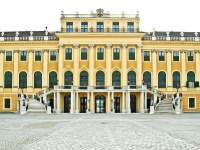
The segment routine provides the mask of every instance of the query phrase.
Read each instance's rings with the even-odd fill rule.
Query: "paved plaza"
[[[72,115],[68,114],[52,115],[24,115],[24,116],[17,114],[6,114],[0,113],[0,150],[51,150],[49,149],[58,150],[111,150],[145,150],[149,149],[156,150],[166,150],[170,149],[187,150],[200,150],[200,113],[185,113],[181,115],[160,115],[138,114],[76,114]]]

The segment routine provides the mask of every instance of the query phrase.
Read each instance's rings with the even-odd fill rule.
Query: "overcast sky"
[[[200,10],[199,8],[200,0],[0,0],[0,31],[27,31],[45,30],[45,26],[47,26],[49,31],[56,31],[60,30],[60,22],[59,20],[62,9],[65,14],[75,14],[77,10],[79,13],[90,14],[92,9],[95,13],[97,8],[102,8],[106,13],[109,9],[109,14],[121,14],[123,10],[125,14],[136,14],[136,11],[139,11],[139,17],[141,18],[140,25],[140,30],[149,32],[153,30],[153,28],[158,31],[200,31]]]

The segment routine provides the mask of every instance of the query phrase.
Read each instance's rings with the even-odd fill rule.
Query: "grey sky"
[[[0,15],[0,31],[23,31],[30,30],[28,31],[44,30],[46,25],[49,31],[56,31],[60,30],[60,22],[59,20],[62,9],[66,14],[75,14],[76,12],[90,14],[92,9],[94,12],[99,8],[103,8],[105,13],[109,10],[109,14],[121,14],[123,10],[125,14],[135,14],[138,10],[141,20],[140,25],[141,31],[152,31],[153,27],[158,31],[200,31],[199,8],[200,0],[1,0]]]

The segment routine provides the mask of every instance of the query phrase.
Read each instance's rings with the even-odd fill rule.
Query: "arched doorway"
[[[105,113],[106,111],[106,100],[105,96],[101,95],[97,95],[95,98],[95,113]]]
[[[88,83],[88,73],[86,71],[82,71],[80,74],[80,87],[81,85],[80,89],[87,89]]]
[[[98,71],[96,74],[96,87],[97,85],[96,89],[104,89],[104,72],[102,71]]]
[[[130,105],[131,113],[136,113],[136,96],[134,95],[130,95]]]
[[[87,107],[87,97],[84,97],[84,94],[81,98],[80,96],[80,113],[86,113]]]
[[[71,95],[66,95],[64,98],[64,113],[70,113],[71,105]]]
[[[114,89],[121,89],[120,85],[121,87],[121,75],[119,71],[114,71],[112,75],[112,86],[114,86]]]

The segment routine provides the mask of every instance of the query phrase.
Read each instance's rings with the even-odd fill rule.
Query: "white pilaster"
[[[140,113],[144,113],[144,92],[141,92],[140,95]]]
[[[73,47],[74,45],[74,49],[73,53],[74,51],[73,57],[74,55],[74,60],[73,64],[75,65],[73,65],[74,71],[73,77],[74,79],[74,86],[78,86],[79,84],[78,85],[79,77],[78,71],[79,67],[79,55],[78,50],[79,44],[74,44]]]
[[[130,104],[130,92],[127,92],[127,113],[130,114],[131,113]]]
[[[56,112],[56,98],[57,100],[56,96],[56,92],[54,92],[54,107],[53,112]]]
[[[138,46],[137,51],[137,79],[136,84],[138,85],[142,85],[142,61],[141,52],[142,44],[137,44],[137,48]]]
[[[200,50],[195,50],[196,60],[195,59],[196,65],[196,73],[195,78],[196,76],[196,81],[200,81],[200,68],[199,70],[200,66],[200,59],[199,54],[200,56]],[[199,90],[200,88],[200,87],[197,87],[196,90]]]
[[[27,92],[33,92],[33,56],[34,50],[28,50],[28,81],[27,79],[28,84],[27,88]]]
[[[185,56],[187,55],[185,55],[187,51],[186,50],[182,50],[180,51],[181,53],[181,57],[182,61],[180,62],[182,62],[181,67],[181,72],[182,70],[181,77],[182,75],[181,82],[182,80],[181,85],[178,86],[181,87],[182,87],[182,91],[186,91],[187,90],[186,87],[186,79],[187,81],[186,74],[186,62],[185,58],[186,60]]]
[[[94,84],[93,85],[94,79],[94,57],[95,59],[94,50],[94,44],[89,44],[90,49],[89,54],[90,54],[88,60],[89,58],[89,76],[90,74],[89,82],[89,86],[93,86]]]
[[[167,91],[172,91],[172,79],[171,64],[171,59],[172,55],[171,57],[172,53],[172,50],[166,50],[167,56],[167,60],[166,58],[167,62]]]
[[[94,94],[95,93],[91,92],[91,113],[95,113],[95,101]]]
[[[122,86],[127,86],[127,58],[126,51],[127,53],[126,49],[127,45],[126,44],[122,44],[122,60],[121,58],[122,66]]]
[[[15,50],[13,51],[14,55],[14,68],[13,81],[13,85],[12,92],[18,92],[19,83],[18,85],[19,78],[18,65],[18,59],[19,55],[18,55],[20,51],[19,50]]]
[[[0,92],[3,92],[4,82],[4,70],[3,72],[4,68],[4,65],[3,64],[4,60],[4,56],[5,50],[0,50],[0,80],[1,78],[0,83]]]
[[[71,105],[70,114],[74,114],[74,92],[71,92]]]
[[[76,113],[79,113],[78,104],[78,92],[76,92]]]
[[[43,76],[42,84],[42,88],[46,88],[44,89],[48,88],[47,79],[48,81],[48,75],[47,77],[48,73],[47,74],[48,70],[48,54],[49,50],[45,50],[47,49],[43,50],[42,51],[44,55],[43,58],[43,73],[42,78]]]
[[[56,113],[61,113],[60,104],[60,92],[57,92],[57,108]]]
[[[152,77],[153,81],[153,84],[152,84],[154,88],[157,88],[157,82],[158,84],[157,79],[157,67],[156,60],[157,62],[156,56],[157,50],[153,49],[152,51],[151,49],[152,55],[152,73],[153,79]]]
[[[122,113],[126,113],[126,109],[124,108],[125,104],[125,94],[126,93],[122,92]]]
[[[107,79],[106,84],[107,86],[111,86],[112,85],[111,82],[111,59],[112,61],[111,54],[111,46],[113,45],[109,44],[106,44],[106,48],[107,46],[106,51],[106,81]]]
[[[144,96],[145,108],[145,112],[147,113],[148,112],[147,105],[147,93],[146,91]]]
[[[58,62],[58,75],[59,85],[63,85],[63,44],[60,44],[58,45],[59,49],[59,54],[58,57],[59,55]]]
[[[115,99],[114,98],[114,92],[112,92],[112,113],[116,112],[115,111],[114,106]]]
[[[107,113],[110,113],[110,92],[108,92],[108,108]]]

